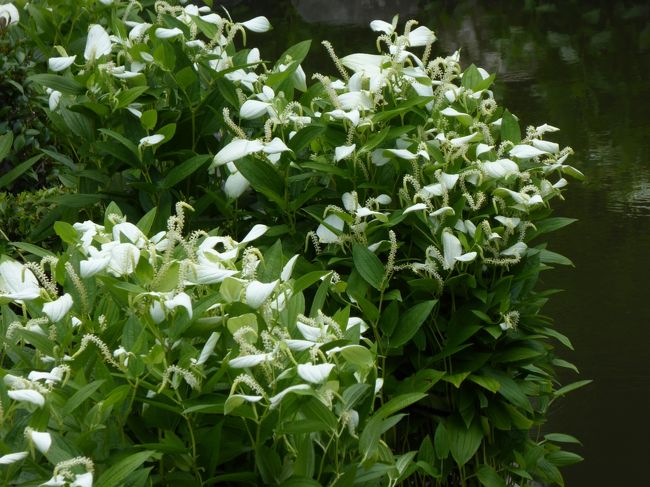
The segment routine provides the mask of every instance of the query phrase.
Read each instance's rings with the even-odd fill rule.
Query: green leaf
[[[21,242],[11,242],[11,245],[15,247],[25,251],[42,258],[45,257],[53,257],[56,255],[51,252],[35,245],[29,243]]]
[[[93,120],[86,115],[63,108],[61,108],[60,113],[67,127],[71,130],[73,134],[89,141],[93,140],[95,135],[95,129]]]
[[[13,132],[8,132],[0,136],[0,163],[10,152],[12,147],[13,141]]]
[[[155,207],[150,210],[137,222],[136,226],[141,230],[144,235],[149,235],[155,219],[157,211],[157,207]]]
[[[373,458],[376,454],[379,446],[381,435],[394,426],[403,418],[407,415],[405,414],[400,414],[386,419],[381,416],[374,416],[369,420],[359,438],[359,450],[363,455],[364,460]]]
[[[353,255],[353,260],[355,268],[367,283],[371,285],[377,290],[381,290],[384,281],[385,269],[378,257],[364,246],[360,244],[354,244],[352,251]]]
[[[160,183],[161,187],[166,189],[174,187],[177,184],[187,178],[199,169],[209,161],[211,160],[211,155],[196,155],[171,169]]]
[[[59,75],[49,74],[36,74],[27,78],[28,80],[68,95],[77,95],[82,94],[85,90],[84,86],[73,79],[64,77]]]
[[[578,439],[572,436],[567,434],[557,433],[550,433],[545,435],[544,434],[544,438],[549,441],[561,443],[565,443],[582,444]]]
[[[95,487],[118,487],[123,485],[123,480],[126,478],[152,456],[156,452],[152,451],[146,450],[141,452],[135,453],[121,460],[110,467],[100,476],[95,484]]]
[[[400,103],[399,106],[393,109],[382,111],[372,116],[372,122],[374,123],[383,122],[410,111],[416,107],[422,107],[435,99],[431,96],[415,96],[405,101]]]
[[[447,429],[445,426],[444,421],[438,424],[434,437],[434,447],[437,457],[441,459],[445,459],[448,457],[450,449],[449,448],[449,439]]]
[[[311,44],[311,40],[306,40],[296,44],[292,46],[282,53],[279,59],[278,63],[285,63],[290,60],[300,63],[304,60],[308,53],[310,49]]]
[[[556,466],[559,467],[564,467],[578,463],[584,460],[581,456],[575,453],[561,450],[559,451],[552,452],[546,455],[546,459]]]
[[[438,300],[429,300],[417,304],[408,309],[400,319],[396,328],[390,339],[390,347],[397,348],[402,346],[411,340],[431,313]]]
[[[100,132],[116,140],[125,147],[136,156],[139,156],[139,152],[137,146],[133,142],[122,135],[114,131],[107,129],[101,128],[103,129],[99,129]]]
[[[535,223],[535,230],[530,231],[532,235],[537,236],[547,233],[553,232],[565,227],[577,221],[578,220],[573,218],[559,217],[552,217],[554,218],[549,218],[536,222]]]
[[[472,90],[476,90],[476,88],[483,79],[477,67],[472,63],[464,72],[462,78],[462,87],[468,88]]]
[[[256,448],[255,455],[255,461],[261,477],[265,485],[276,484],[281,476],[282,470],[282,465],[280,457],[276,451],[263,445],[261,445]]]
[[[574,266],[573,262],[569,259],[561,254],[544,249],[540,250],[540,262],[548,264],[553,264],[569,266]]]
[[[117,102],[117,108],[125,108],[148,90],[150,86],[138,86],[136,87],[130,88],[120,92],[116,96]]]
[[[587,385],[593,382],[593,380],[581,380],[567,385],[557,390],[554,395],[557,397],[564,395],[570,392],[574,391]]]
[[[495,469],[488,465],[482,465],[477,472],[477,476],[479,480],[484,487],[506,487],[506,484],[502,477],[499,475]]]
[[[341,349],[340,354],[350,363],[356,365],[360,367],[367,368],[372,366],[374,362],[372,354],[368,349],[360,345],[350,345]]]
[[[499,381],[493,378],[486,377],[473,374],[469,376],[469,380],[490,391],[494,393],[498,392],[500,385]]]
[[[447,420],[446,425],[448,433],[449,445],[452,456],[459,466],[465,465],[474,455],[480,446],[483,438],[483,432],[478,421],[474,420],[468,429],[462,419],[458,416],[452,416]]]
[[[516,406],[526,411],[532,412],[532,408],[528,399],[528,398],[519,385],[510,377],[506,374],[502,372],[490,369],[484,371],[484,375],[487,375],[496,380],[500,383],[500,387],[498,393]]]
[[[68,244],[76,244],[78,240],[77,232],[69,223],[61,221],[54,222],[54,229],[56,234],[60,237],[62,241]]]
[[[507,110],[505,110],[502,116],[501,130],[500,131],[502,141],[509,141],[516,145],[521,142],[521,131],[517,119]]]
[[[404,410],[409,406],[427,397],[427,393],[421,393],[418,392],[414,393],[408,393],[399,395],[391,399],[379,408],[373,415],[373,417],[387,417],[397,412]]]
[[[284,209],[286,205],[284,198],[285,192],[285,185],[284,180],[278,173],[274,166],[267,162],[262,160],[250,157],[246,157],[235,162],[236,167],[241,173],[250,183],[255,190],[261,193]]]
[[[62,417],[66,417],[70,414],[77,408],[97,390],[105,381],[103,380],[97,380],[87,384],[71,396],[67,401],[63,407],[60,412]]]
[[[0,177],[0,188],[6,187],[25,172],[31,168],[38,160],[40,160],[43,154],[39,154],[23,162],[16,166]],[[0,157],[0,161],[4,158]],[[0,147],[0,153],[2,150]]]
[[[175,74],[175,78],[177,83],[182,90],[187,90],[188,87],[197,81],[197,76],[195,71],[192,66],[187,66]]]
[[[157,122],[157,117],[158,115],[156,109],[151,109],[143,112],[141,118],[140,116],[140,121],[143,127],[147,130],[152,130],[155,126]]]
[[[154,51],[153,56],[155,61],[163,70],[167,71],[171,71],[174,69],[176,58],[173,47],[166,41],[162,41]]]
[[[306,147],[316,138],[325,132],[326,127],[322,125],[308,125],[297,132],[289,141],[287,145],[294,153],[298,153],[301,150]]]
[[[174,123],[170,123],[160,128],[157,132],[159,134],[163,135],[165,138],[163,142],[162,143],[168,142],[169,141],[174,137],[176,129],[176,124]]]

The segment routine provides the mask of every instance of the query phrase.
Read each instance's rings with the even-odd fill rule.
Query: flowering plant
[[[575,368],[557,355],[555,344],[572,345],[540,311],[551,293],[537,289],[538,274],[551,266],[572,264],[538,238],[573,221],[552,216],[552,203],[579,172],[567,163],[572,151],[551,141],[556,128],[546,124],[521,129],[519,118],[497,105],[491,87],[496,77],[473,65],[462,70],[459,53],[432,59],[435,33],[413,21],[373,21],[379,53],[355,53],[339,58],[330,42],[324,42],[338,75],[313,74],[311,86],[301,66],[310,42],[293,45],[274,63],[264,62],[258,48],[237,50],[234,39],[271,28],[263,16],[240,23],[206,8],[156,2],[152,11],[134,2],[107,2],[90,12],[62,0],[30,3],[32,35],[47,50],[49,72],[30,77],[45,89],[46,112],[57,131],[60,152],[49,154],[70,170],[61,179],[79,192],[51,200],[69,208],[111,199],[103,223],[59,221],[53,228],[68,248],[58,254],[22,242],[14,246],[43,260],[22,264],[4,257],[0,269],[5,337],[5,464],[25,482],[49,480],[44,485],[127,485],[236,482],[308,485],[395,485],[407,479],[426,485],[522,485],[531,480],[563,484],[559,468],[581,459],[560,446],[577,440],[565,434],[540,434],[552,402],[589,381],[559,386],[556,368]],[[220,227],[216,232],[188,231],[187,204],[172,205],[173,200],[189,201],[200,217]],[[67,36],[47,29],[52,16]],[[51,4],[68,6],[39,16]]]
[[[264,235],[269,228],[256,224],[242,240],[198,232],[183,236],[186,205],[180,203],[166,230],[148,238],[151,214],[135,225],[125,220],[115,205],[110,207],[103,225],[88,221],[72,225],[57,223],[57,232],[69,247],[58,256],[40,250],[41,262],[21,263],[3,256],[0,271],[5,363],[2,391],[3,425],[14,425],[4,434],[3,448],[10,451],[0,457],[9,478],[51,485],[120,485],[138,483],[149,477],[161,485],[185,480],[200,485],[233,479],[269,483],[303,479],[335,480],[361,461],[359,438],[381,387],[374,344],[366,337],[367,324],[344,307],[329,317],[312,301],[312,313],[306,310],[305,290],[322,279],[320,300],[330,292],[331,273],[313,272],[294,278],[299,255],[284,259],[279,242],[263,253],[250,244]],[[377,411],[372,418],[382,418],[382,430],[402,416],[390,416],[391,408]],[[383,452],[384,466],[395,468],[390,451]],[[369,477],[386,475],[385,469],[364,470]],[[239,469],[226,466],[229,461],[247,459]],[[416,398],[405,394],[400,400],[413,402]]]

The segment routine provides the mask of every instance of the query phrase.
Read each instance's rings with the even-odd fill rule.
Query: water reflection
[[[396,12],[402,20],[413,17],[434,29],[439,39],[433,55],[445,55],[461,48],[464,63],[474,63],[498,74],[495,88],[497,97],[529,126],[548,122],[562,128],[555,140],[576,150],[575,163],[589,178],[583,185],[573,184],[559,213],[579,218],[579,222],[553,238],[553,248],[573,258],[577,268],[566,272],[561,269],[545,276],[545,286],[566,289],[547,310],[572,339],[577,350],[566,357],[578,364],[584,377],[595,378],[594,385],[561,402],[551,418],[550,428],[575,434],[585,442],[579,451],[587,460],[567,470],[567,486],[598,486],[643,485],[648,438],[650,434],[650,371],[647,347],[650,336],[649,277],[650,265],[650,118],[648,114],[650,95],[650,6],[641,1],[516,0],[474,1],[304,0],[229,2],[234,18],[266,14],[276,27],[271,43],[268,36],[253,38],[250,43],[263,46],[263,56],[274,58],[288,45],[306,39],[314,39],[307,72],[335,73],[319,41],[329,39],[340,54],[374,50],[374,37],[366,25],[374,17],[389,21]]]

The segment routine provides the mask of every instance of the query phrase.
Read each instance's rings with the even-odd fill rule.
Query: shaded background
[[[432,54],[445,56],[460,48],[463,68],[472,63],[498,74],[494,89],[497,101],[519,116],[523,126],[547,123],[561,128],[552,140],[575,148],[574,165],[587,175],[586,183],[571,182],[566,201],[558,207],[557,214],[579,218],[579,222],[551,236],[551,248],[572,258],[576,269],[559,269],[545,274],[543,286],[567,290],[553,299],[545,311],[556,319],[558,328],[572,339],[577,351],[564,353],[565,358],[579,365],[582,378],[592,378],[596,382],[556,403],[547,430],[574,434],[584,442],[574,450],[585,457],[585,461],[564,470],[568,487],[649,485],[646,463],[650,436],[650,368],[648,364],[650,339],[650,86],[650,7],[639,1],[520,1],[296,0],[233,0],[224,2],[235,20],[244,20],[257,15],[266,15],[276,29],[270,33],[248,37],[250,45],[260,47],[263,59],[275,59],[286,47],[302,40],[313,39],[312,50],[304,66],[307,73],[336,74],[319,41],[329,39],[341,57],[354,52],[373,52],[375,36],[367,26],[372,19],[390,20],[398,12],[402,23],[411,17],[433,29],[439,37]]]

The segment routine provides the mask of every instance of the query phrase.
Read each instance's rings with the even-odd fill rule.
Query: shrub
[[[407,479],[422,485],[522,485],[534,481],[563,484],[559,468],[581,459],[560,445],[577,441],[568,435],[541,433],[551,404],[559,397],[589,381],[559,387],[556,368],[575,368],[556,354],[555,345],[572,345],[540,311],[552,292],[537,289],[539,272],[571,261],[551,251],[541,237],[572,222],[552,215],[551,203],[568,183],[563,176],[583,176],[566,162],[572,151],[548,140],[556,128],[546,124],[521,129],[518,118],[498,105],[490,88],[496,77],[473,65],[462,71],[458,53],[431,59],[435,35],[428,27],[375,21],[378,54],[356,53],[340,58],[326,41],[339,78],[315,73],[310,87],[300,66],[310,43],[290,47],[275,64],[262,62],[258,49],[237,50],[233,41],[241,32],[268,30],[264,17],[239,24],[208,11],[156,2],[155,13],[134,3],[114,3],[89,11],[60,0],[52,18],[42,12],[50,3],[30,4],[31,34],[44,49],[61,39],[51,21],[69,34],[47,65],[58,74],[37,74],[30,79],[52,89],[48,113],[64,153],[50,155],[77,172],[68,176],[81,193],[52,200],[74,207],[114,198],[127,215],[142,217],[137,231],[112,205],[102,228],[94,224],[57,224],[56,231],[70,247],[56,258],[41,249],[29,247],[52,268],[50,277],[36,264],[29,265],[47,291],[36,290],[36,276],[21,320],[5,305],[9,334],[32,344],[21,355],[14,341],[7,342],[12,399],[46,393],[26,375],[45,355],[70,375],[69,383],[94,422],[69,427],[55,418],[70,407],[49,398],[43,414],[11,417],[11,452],[23,449],[14,432],[25,427],[72,444],[51,463],[81,454],[98,465],[100,485],[122,472],[135,483],[166,483],[184,478],[200,482],[232,481],[394,485]],[[200,232],[180,238],[185,213],[170,216],[173,200],[190,201],[201,218],[233,238],[206,236]],[[218,283],[198,281],[205,265],[217,262],[231,274]],[[264,228],[256,248],[240,252],[249,228]],[[281,269],[289,256],[302,255],[293,281]],[[49,326],[59,348],[48,348],[35,327]],[[223,452],[212,455],[204,449],[209,434],[216,434]],[[4,278],[6,299],[25,301],[10,279]],[[235,431],[251,436],[250,441],[228,444]],[[73,327],[74,315],[95,339]],[[147,239],[148,230],[160,230],[167,220],[167,231]],[[198,364],[216,340],[210,361]],[[92,472],[89,467],[68,471],[71,476]],[[5,268],[26,273],[13,261]],[[106,435],[95,449],[93,435]],[[241,378],[230,369],[247,369]]]

